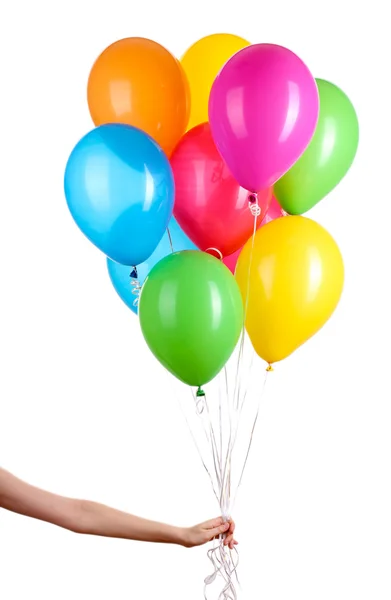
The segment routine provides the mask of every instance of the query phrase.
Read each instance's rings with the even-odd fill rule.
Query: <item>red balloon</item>
[[[272,198],[270,206],[260,225],[260,227],[276,219],[288,214],[283,210],[274,196]],[[242,249],[241,247],[234,253],[228,256],[224,257],[223,261],[226,266],[230,269],[233,274],[235,273],[236,264]]]
[[[171,158],[171,165],[174,173],[176,194],[175,198],[174,215],[181,228],[199,249],[214,254],[220,258],[230,255],[243,246],[254,230],[254,217],[250,209],[254,199],[253,195],[239,186],[227,168],[216,147],[211,134],[209,123],[204,123],[188,131],[177,146]],[[260,191],[257,195],[260,213],[257,219],[257,227],[259,227],[269,207],[272,196],[272,188]]]

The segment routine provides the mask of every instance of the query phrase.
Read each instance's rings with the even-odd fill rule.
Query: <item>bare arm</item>
[[[235,527],[233,522],[224,525],[221,517],[191,528],[180,528],[148,520],[91,501],[72,499],[57,495],[32,486],[17,478],[10,473],[0,468],[0,507],[22,515],[45,521],[77,533],[149,542],[176,544],[188,547],[202,545],[220,534],[225,533],[225,543],[232,548],[235,542],[233,536]]]

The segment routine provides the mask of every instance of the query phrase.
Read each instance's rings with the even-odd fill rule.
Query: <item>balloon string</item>
[[[208,551],[208,558],[212,562],[213,570],[212,574],[205,579],[205,588],[204,595],[207,600],[207,587],[214,582],[219,574],[224,580],[225,584],[219,596],[219,600],[237,600],[237,593],[232,578],[234,574],[239,586],[240,584],[237,571],[239,560],[239,556],[235,547],[236,561],[232,558],[232,554],[227,555],[227,550],[224,544],[222,537],[218,546]],[[234,507],[236,501],[236,497],[242,481],[252,444],[255,428],[258,420],[261,400],[263,397],[267,379],[268,372],[266,370],[262,389],[257,403],[257,407],[251,429],[250,437],[239,479],[234,494],[233,502],[230,501],[231,489],[231,473],[232,455],[235,447],[243,408],[247,394],[247,389],[239,405],[233,438],[231,437],[227,451],[227,476],[226,483],[223,481],[223,491],[226,490],[227,496],[224,503],[223,498],[221,504],[222,514],[229,514]]]
[[[239,407],[239,400],[241,387],[240,383],[241,377],[240,377],[243,360],[245,333],[246,335],[246,323],[248,304],[248,300],[250,289],[250,277],[252,260],[255,241],[255,236],[257,229],[257,217],[259,213],[258,194],[252,194],[251,198],[255,202],[250,206],[250,210],[254,217],[253,231],[252,235],[251,244],[250,257],[247,276],[247,282],[246,299],[244,308],[243,325],[239,343],[239,348],[238,359],[236,369],[235,384],[233,398],[233,408],[237,411]],[[228,462],[230,459],[236,439],[236,432],[233,439],[232,437],[232,431],[231,429],[228,444],[228,451],[226,457],[226,463],[224,471],[227,471]],[[238,419],[237,417],[236,430],[237,432],[238,423]]]
[[[227,451],[225,457],[225,463],[220,476],[221,478],[220,506],[223,516],[229,516],[231,509],[231,476],[232,456],[236,442],[240,419],[241,409],[238,415],[240,391],[241,390],[240,379],[241,381],[240,372],[243,358],[245,334],[245,324],[247,313],[250,282],[250,276],[252,257],[257,227],[257,218],[260,214],[260,208],[258,204],[258,197],[254,194],[254,205],[249,208],[254,217],[254,221],[250,259],[247,281],[247,289],[243,325],[241,335],[235,381],[235,387],[233,397],[233,407],[230,406],[227,373],[225,369],[225,377],[227,401],[229,417],[229,436],[227,444]],[[226,586],[219,597],[223,600],[229,600],[236,597],[236,592],[230,577],[234,571],[237,578],[236,566],[231,570],[225,571]],[[212,561],[215,566],[214,572],[211,579],[214,580],[219,570],[216,565],[216,563]],[[233,418],[232,409],[236,414],[235,425],[233,430]],[[220,440],[223,435],[221,425],[220,426]],[[243,408],[244,398],[239,408]],[[215,553],[212,553],[208,556],[215,557]],[[222,465],[222,459],[219,464]]]
[[[217,259],[218,257],[218,260],[223,261],[223,255],[221,251],[217,248],[213,247],[210,247],[206,249],[205,252],[212,255],[213,256],[214,254]]]
[[[212,484],[212,488],[224,519],[228,520],[236,500],[236,496],[243,477],[248,458],[259,413],[260,398],[258,401],[256,413],[252,424],[249,442],[246,451],[238,483],[233,490],[231,473],[232,467],[232,459],[240,427],[241,416],[247,393],[247,389],[236,405],[233,397],[230,393],[227,369],[220,374],[220,399],[212,414],[213,405],[209,403],[205,391],[203,396],[198,396],[196,390],[192,390],[195,412],[201,423],[210,450],[211,464],[209,469],[186,414],[184,415],[203,465]],[[207,555],[214,571],[204,579],[204,597],[208,600],[208,589],[218,578],[223,580],[222,588],[219,593],[218,600],[237,600],[236,582],[240,586],[237,571],[239,559],[236,547],[232,553],[224,544],[224,535],[214,542],[213,548],[209,549]],[[229,422],[230,433],[227,445],[223,433],[223,428]],[[228,409],[227,420],[223,420],[223,393],[226,398],[226,405]],[[267,371],[265,373],[264,390],[266,383]],[[231,496],[232,490],[234,493],[233,502]],[[216,432],[216,425],[220,431]]]
[[[222,390],[220,385],[219,388],[219,420],[220,442],[220,470],[222,474],[223,466],[223,422],[222,401]]]
[[[224,371],[225,394],[228,416],[228,434],[226,454],[224,468],[223,465],[223,460],[221,461],[222,467],[223,491],[224,495],[224,506],[227,506],[226,512],[229,513],[230,511],[229,505],[230,501],[230,478],[227,476],[230,465],[230,455],[229,455],[231,446],[233,430],[233,421],[234,417],[233,412],[233,406],[231,405],[230,398],[228,378],[227,368],[225,366]],[[220,435],[223,435],[222,431]]]
[[[207,439],[209,440],[213,462],[214,472],[219,492],[218,502],[224,520],[229,520],[230,516],[229,510],[230,500],[230,493],[231,477],[223,478],[222,459],[223,448],[222,413],[222,408],[219,404],[219,415],[218,420],[220,431],[220,437],[216,435],[214,428],[213,421],[206,395],[202,397],[203,407],[203,411],[197,410],[197,414],[201,419]],[[236,600],[237,596],[234,584],[232,580],[232,576],[236,571],[238,563],[238,555],[235,548],[235,552],[237,560],[234,560],[230,551],[224,545],[224,536],[219,536],[218,545],[214,544],[214,547],[208,551],[207,555],[213,566],[213,572],[204,581],[205,585],[204,594],[207,599],[207,587],[212,584],[219,574],[225,582],[223,588],[219,596],[219,600]],[[225,371],[225,380],[226,390],[228,393],[228,381],[227,374]],[[220,445],[216,444],[219,438]]]
[[[269,371],[267,369],[265,373],[264,381],[261,392],[258,399],[256,412],[251,431],[249,442],[247,449],[243,466],[241,472],[239,480],[235,493],[233,504],[234,507],[236,500],[237,494],[242,482],[243,477],[247,463],[253,440],[254,433],[256,425],[258,420],[261,402],[264,396]],[[243,400],[242,407],[244,403]]]
[[[254,433],[259,414],[260,403],[259,399],[250,434],[250,438],[239,479],[235,492],[232,504],[231,503],[231,477],[232,457],[236,444],[243,409],[247,393],[247,388],[240,401],[242,386],[242,373],[245,337],[245,326],[248,310],[252,263],[257,227],[257,218],[262,214],[258,202],[258,197],[255,193],[251,198],[250,210],[254,218],[251,246],[247,277],[247,288],[246,292],[244,316],[240,342],[233,398],[233,408],[236,419],[232,430],[232,413],[229,405],[230,429],[224,471],[222,476],[221,507],[223,515],[229,514],[235,504],[237,493],[242,481],[251,447]],[[211,578],[206,580],[206,585],[215,579],[219,573],[223,574],[226,584],[220,595],[218,600],[236,600],[236,591],[231,577],[234,572],[238,583],[237,564],[234,564],[232,569],[228,568],[222,572],[223,556],[219,555],[222,560],[216,562],[216,549],[208,553],[214,567]],[[266,383],[267,372],[260,397],[262,397]],[[226,384],[227,400],[230,406],[228,388]],[[227,385],[227,376],[225,372],[226,380]],[[250,371],[252,365],[251,360]]]
[[[258,198],[257,194],[252,194],[250,197],[251,202],[250,206],[250,210],[254,217],[252,238],[247,276],[247,285],[245,301],[243,325],[241,335],[235,381],[234,402],[234,406],[236,410],[236,425],[234,437],[232,445],[233,447],[235,445],[240,421],[241,414],[246,396],[245,394],[241,405],[239,408],[240,394],[242,386],[242,373],[245,337],[245,325],[247,316],[249,301],[250,284],[251,278],[250,279],[252,265],[254,245],[255,245],[255,237],[257,229],[257,218],[260,214],[260,208],[258,202]],[[231,453],[232,453],[233,449],[232,446]]]
[[[206,439],[210,448],[212,462],[209,470],[188,420],[185,415],[186,420],[203,465],[211,481],[214,494],[219,504],[223,520],[228,520],[240,486],[246,466],[259,413],[259,401],[251,430],[249,443],[246,452],[238,483],[235,487],[235,492],[232,504],[232,458],[238,436],[243,408],[247,394],[247,389],[242,398],[242,367],[245,337],[245,323],[247,315],[249,301],[250,277],[257,224],[257,219],[261,213],[257,195],[252,195],[253,203],[250,207],[251,213],[254,217],[254,223],[247,279],[247,288],[243,324],[241,335],[235,381],[234,392],[232,397],[229,392],[227,369],[224,368],[226,403],[228,411],[228,420],[229,432],[226,447],[224,443],[222,393],[219,394],[218,417],[218,423],[219,435],[216,435],[207,398],[203,390],[193,394],[196,412],[201,421]],[[239,556],[236,549],[234,555],[224,544],[224,536],[220,536],[218,542],[208,552],[208,557],[213,567],[213,572],[205,580],[204,594],[207,599],[207,588],[215,581],[218,576],[222,577],[224,584],[219,596],[219,600],[237,600],[237,594],[233,578],[234,574],[239,585],[237,571]],[[171,238],[167,229],[172,250]]]
[[[232,452],[235,446],[238,434],[241,418],[245,401],[247,396],[248,385],[243,395],[242,401],[238,404],[236,414],[236,421],[233,440],[232,443]],[[240,392],[242,385],[242,378],[240,378],[238,387]],[[254,354],[253,352],[250,364],[250,372],[253,362]]]
[[[178,403],[187,425],[195,446],[201,460],[201,462],[210,480],[212,487],[213,492],[218,503],[219,503],[219,496],[216,484],[214,480],[211,472],[203,455],[199,444],[197,441],[196,436],[192,428],[184,410],[180,401],[178,395],[175,394],[177,398]],[[203,411],[203,406],[199,405],[203,403],[203,399],[200,400],[193,397],[195,401],[196,411],[197,415],[201,415]],[[207,435],[206,437],[208,442],[209,442]]]
[[[220,536],[217,545],[216,545],[208,551],[207,555],[213,567],[213,571],[204,581],[205,585],[204,592],[204,597],[207,600],[207,587],[212,584],[213,584],[219,574],[223,579],[225,583],[219,595],[219,600],[237,600],[237,593],[232,578],[233,574],[237,572],[237,568],[239,563],[239,556],[235,548],[234,551],[236,555],[234,559],[231,551],[224,546],[224,540],[223,536]]]
[[[171,252],[172,253],[174,253],[173,243],[172,242],[172,238],[169,227],[167,227],[167,233],[169,241]]]
[[[238,390],[239,374],[243,356],[245,335],[245,325],[247,317],[249,302],[250,284],[251,280],[250,276],[251,272],[255,239],[257,228],[257,218],[260,214],[260,209],[258,201],[258,194],[251,194],[250,199],[250,210],[254,218],[250,253],[247,276],[246,289],[243,324],[239,346],[239,352],[236,372],[234,397],[238,397],[240,390]]]
[[[213,570],[212,574],[205,579],[205,586],[204,595],[207,600],[207,587],[213,583],[219,574],[224,580],[224,586],[219,596],[219,600],[236,600],[237,596],[235,585],[232,578],[235,574],[236,581],[240,586],[237,571],[239,556],[235,547],[236,562],[233,558],[232,555],[224,545],[224,539],[222,536],[218,546],[208,551],[208,558],[212,562]],[[220,507],[222,515],[228,519],[233,506],[231,503],[231,478],[232,456],[237,436],[238,427],[240,419],[237,420],[234,432],[231,425],[230,437],[228,442],[225,467],[222,479]],[[225,370],[225,385],[227,396],[227,402],[229,409],[229,414],[231,414],[231,409],[229,399],[228,378]],[[256,420],[252,428],[251,437],[255,428]],[[249,453],[249,448],[245,458],[245,464],[247,461],[247,457]],[[241,480],[245,465],[244,464],[240,479]],[[243,407],[244,399],[240,406]],[[222,437],[222,430],[220,434]]]
[[[222,480],[221,463],[217,447],[216,438],[213,426],[213,423],[211,418],[206,396],[204,398],[204,403],[206,410],[206,414],[208,418],[208,425],[210,436],[211,446],[214,466],[219,487],[222,488]],[[219,504],[221,505],[221,493],[220,498]],[[222,515],[227,517],[229,515]]]
[[[246,450],[238,482],[232,490],[233,480],[232,461],[236,446],[242,418],[242,414],[247,395],[247,388],[243,394],[243,361],[245,337],[245,325],[248,309],[250,285],[250,278],[257,225],[257,219],[262,212],[258,204],[258,197],[254,193],[249,204],[250,212],[254,217],[254,223],[248,269],[247,280],[247,289],[244,310],[243,326],[241,334],[233,394],[231,394],[226,366],[220,378],[224,377],[224,384],[219,387],[219,403],[214,410],[215,424],[212,415],[213,404],[210,407],[205,393],[201,388],[197,391],[192,389],[195,412],[200,422],[210,453],[207,459],[199,444],[195,433],[180,402],[180,406],[204,468],[211,482],[213,492],[219,505],[223,520],[229,520],[243,476],[247,464],[254,433],[259,414],[260,402],[259,398],[254,418],[251,424],[250,438]],[[223,580],[223,586],[217,600],[237,600],[234,577],[240,586],[237,571],[239,557],[236,547],[233,553],[224,543],[225,536],[221,535],[207,554],[214,570],[204,581],[205,585],[204,594],[207,599],[207,588],[220,576]],[[174,252],[170,232],[167,227],[168,237],[172,253]],[[225,420],[223,400],[223,393],[225,397],[227,412]],[[224,433],[225,425],[228,425],[228,433]],[[250,365],[251,370],[253,358],[256,353],[253,353]],[[266,372],[263,390],[266,383]]]

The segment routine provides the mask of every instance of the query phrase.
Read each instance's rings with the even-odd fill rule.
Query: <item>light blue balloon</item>
[[[133,269],[117,263],[107,258],[107,265],[110,278],[114,288],[125,304],[137,315],[138,293],[146,278],[153,267],[162,259],[168,255],[173,251],[192,250],[199,250],[182,230],[178,224],[174,217],[172,217],[168,226],[169,233],[165,233],[156,249],[150,257],[144,262],[137,266],[136,272],[132,274]]]
[[[82,138],[74,148],[67,162],[64,180],[64,188],[68,207],[75,222],[88,239],[111,259],[122,264],[132,266],[141,264],[153,253],[165,232],[173,211],[174,199],[174,180],[170,163],[162,150],[152,138],[137,128],[121,124],[108,124],[97,127]]]

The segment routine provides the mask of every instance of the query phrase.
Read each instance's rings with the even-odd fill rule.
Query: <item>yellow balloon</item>
[[[190,86],[191,98],[191,111],[188,130],[200,124],[208,121],[208,104],[210,92],[213,83],[220,70],[229,59],[240,50],[250,45],[250,43],[244,39],[235,35],[221,33],[223,34],[212,34],[201,39],[192,45],[186,52],[181,59],[181,63],[187,77]]]
[[[322,328],[337,307],[342,293],[344,281],[344,268],[342,256],[336,243],[329,233],[317,223],[305,217],[299,216],[286,216],[274,220],[257,231],[252,251],[252,238],[247,242],[240,255],[235,274],[245,306],[248,297],[246,328],[255,350],[260,357],[270,364],[286,358]]]

